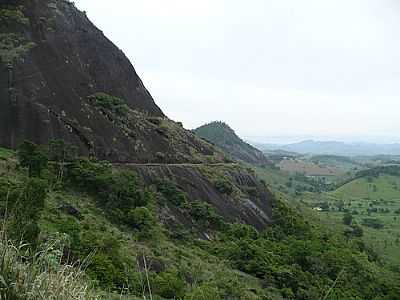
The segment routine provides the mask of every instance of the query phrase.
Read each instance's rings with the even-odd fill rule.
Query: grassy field
[[[286,171],[290,173],[300,173],[304,174],[308,176],[337,176],[343,173],[339,168],[330,166],[319,165],[313,162],[304,160],[296,159],[285,159],[280,162],[279,166],[281,170]]]
[[[384,261],[389,264],[395,266],[400,266],[400,177],[384,175],[374,178],[362,178],[352,181],[332,192],[319,194],[311,193],[306,193],[301,197],[301,201],[311,207],[317,209],[321,207],[325,208],[320,212],[321,221],[325,219],[325,222],[342,223],[343,217],[346,213],[350,213],[353,218],[353,224],[357,224],[361,226],[364,232],[364,241],[383,257]],[[365,224],[365,219],[372,219],[381,224],[382,228],[374,228]]]

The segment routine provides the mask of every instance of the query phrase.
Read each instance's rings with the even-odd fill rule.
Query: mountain
[[[252,164],[259,165],[264,165],[269,163],[267,159],[262,152],[249,144],[245,142],[237,135],[233,129],[229,127],[226,123],[222,122],[215,121],[204,125],[194,130],[195,133],[199,136],[217,146],[229,154],[232,158]]]
[[[350,227],[345,238],[342,228],[326,227],[318,221],[318,217],[291,205],[282,192],[277,197],[256,175],[252,169],[240,163],[229,160],[224,152],[166,117],[153,100],[128,60],[73,4],[65,0],[2,0],[0,4],[0,142],[0,155],[0,214],[2,218],[2,233],[0,237],[1,269],[0,299],[120,299],[127,300],[150,299],[305,299],[395,299],[400,292],[395,272],[384,268]],[[244,157],[255,150],[247,145]],[[124,9],[110,2],[110,9]]]
[[[70,1],[24,1],[9,1],[14,5],[4,5],[0,28],[1,37],[0,42],[0,145],[15,149],[25,138],[40,144],[46,143],[53,138],[62,139],[77,146],[81,154],[94,156],[112,161],[127,162],[138,162],[160,160],[180,162],[189,162],[202,161],[214,156],[214,149],[180,126],[167,118],[156,104],[138,76],[127,57],[93,25],[84,13],[79,11]],[[218,161],[223,155],[216,153]]]
[[[110,162],[121,167],[129,166],[150,185],[161,180],[172,181],[194,201],[199,199],[214,206],[219,213],[229,219],[247,221],[258,228],[265,228],[271,221],[272,194],[245,169],[230,163],[223,152],[165,116],[146,89],[126,56],[91,23],[85,13],[79,11],[72,2],[62,0],[28,1],[23,0],[0,5],[1,30],[0,99],[0,146],[14,149],[26,139],[42,146],[53,140],[62,140],[65,144],[75,146],[78,154]],[[223,182],[237,192],[234,197],[220,191],[217,186]],[[218,179],[208,174],[221,172],[225,174]],[[250,194],[249,189],[255,190],[254,196]],[[206,163],[210,167],[199,168]]]
[[[264,151],[280,150],[305,154],[337,155],[346,156],[362,156],[385,155],[400,155],[400,144],[384,144],[362,143],[347,143],[335,141],[321,141],[307,140],[297,143],[284,145],[270,144],[255,144]]]

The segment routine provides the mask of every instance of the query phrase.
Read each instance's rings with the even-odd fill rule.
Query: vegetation
[[[62,246],[58,240],[52,241],[48,241],[44,244],[35,252],[30,254],[26,245],[22,244],[19,245],[7,240],[4,230],[1,234],[0,245],[0,272],[1,276],[0,291],[0,299],[31,300],[41,299],[56,300],[92,300],[99,299],[85,282],[85,276],[83,271],[73,265],[62,263]]]
[[[91,102],[96,106],[119,116],[123,116],[127,114],[129,108],[123,99],[116,97],[103,93],[97,93],[93,95],[88,97]]]
[[[0,5],[0,62],[7,63],[11,63],[21,56],[27,53],[27,52],[36,45],[24,37],[23,29],[29,26],[29,19],[24,16],[23,7],[15,6]],[[10,32],[10,28],[14,28],[12,32]]]
[[[366,177],[357,178],[333,191],[320,194],[305,193],[300,197],[302,202],[312,207],[324,207],[325,209],[320,213],[321,219],[327,221],[335,223],[335,227],[339,223],[349,224],[343,221],[346,216],[352,215],[351,227],[355,226],[362,231],[363,241],[377,252],[387,266],[399,265],[400,261],[400,256],[398,250],[400,238],[400,219],[396,213],[400,208],[399,187],[400,189],[400,177],[392,175],[382,174],[374,176],[371,174],[377,174],[375,170],[370,172],[365,172]],[[359,233],[353,229],[342,229],[349,234]]]
[[[36,272],[31,278],[40,278],[43,289],[57,287],[62,291],[69,289],[74,292],[66,298],[55,298],[51,293],[46,299],[117,299],[148,299],[151,294],[153,299],[202,299],[206,296],[212,299],[327,299],[395,299],[399,292],[398,287],[399,274],[381,267],[376,256],[364,243],[358,227],[354,223],[347,234],[321,225],[311,217],[298,215],[282,198],[276,199],[274,213],[275,225],[262,232],[248,225],[237,223],[228,223],[208,204],[202,201],[190,199],[173,181],[160,180],[152,186],[145,186],[134,172],[114,168],[107,163],[94,161],[83,158],[71,158],[64,164],[64,146],[55,148],[53,143],[47,150],[33,144],[28,148],[36,151],[26,151],[25,161],[34,161],[38,151],[45,157],[57,158],[58,163],[52,160],[38,172],[29,173],[29,164],[21,164],[23,155],[18,154],[21,166],[12,169],[1,185],[0,193],[3,205],[5,199],[14,205],[3,206],[3,215],[18,205],[18,211],[27,217],[21,218],[9,213],[7,225],[11,232],[13,222],[23,225],[23,220],[30,219],[38,228],[29,248],[23,248],[16,257],[26,252],[28,256],[10,261],[9,268],[18,270],[22,264],[25,273]],[[165,207],[179,212],[176,216],[182,215],[193,223],[185,227],[160,221],[168,211]],[[25,299],[22,288],[18,291],[10,289],[19,299]],[[63,179],[59,179],[59,164],[65,168]],[[226,178],[220,184],[216,178],[215,182],[226,191]],[[17,277],[11,273],[6,282],[13,282]],[[10,163],[15,157],[13,153],[4,160]],[[17,243],[19,232],[12,235],[13,240]],[[83,272],[73,267],[84,264]],[[199,234],[206,233],[207,239],[199,239]],[[43,253],[43,258],[38,259],[36,253]],[[94,286],[96,291],[87,287]]]

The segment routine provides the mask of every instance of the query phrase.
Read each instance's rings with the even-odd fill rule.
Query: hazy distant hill
[[[264,151],[279,150],[294,152],[305,154],[321,154],[340,155],[347,156],[370,155],[378,155],[382,154],[387,155],[400,155],[400,144],[384,144],[362,143],[347,143],[335,141],[321,141],[307,140],[297,143],[284,145],[270,144],[257,144],[258,148]]]
[[[262,152],[249,144],[245,142],[239,137],[236,134],[226,123],[216,121],[202,126],[194,130],[197,135],[216,145],[232,156],[235,159],[254,164],[262,165],[268,163],[268,161]]]

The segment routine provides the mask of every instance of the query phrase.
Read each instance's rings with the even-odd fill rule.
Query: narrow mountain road
[[[214,166],[218,167],[225,166],[237,166],[240,164],[238,163],[112,163],[113,166],[131,166],[136,167],[155,167],[176,166],[194,167],[203,166],[208,166],[212,167]]]

